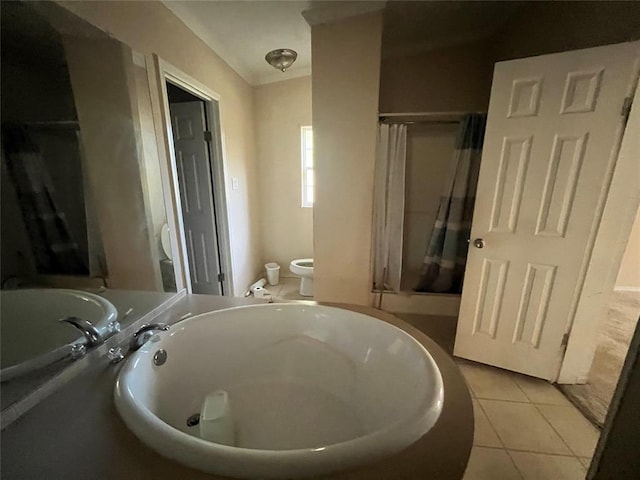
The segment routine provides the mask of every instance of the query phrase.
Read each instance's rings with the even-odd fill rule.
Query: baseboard
[[[381,309],[391,313],[405,313],[431,315],[452,316],[457,318],[460,306],[460,295],[426,294],[412,294],[385,292],[382,299]]]
[[[614,287],[614,292],[640,292],[640,287],[628,286],[618,286]]]

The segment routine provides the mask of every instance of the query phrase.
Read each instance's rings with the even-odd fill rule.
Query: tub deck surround
[[[140,325],[155,317],[181,298],[184,294],[114,290],[97,290],[86,290],[111,302],[118,312],[118,321],[121,325],[121,332],[111,337],[103,344],[96,348],[89,348],[85,356],[73,362],[65,360],[57,362],[24,376],[2,383],[0,390],[1,406],[2,410],[1,423],[4,428],[63,385],[89,368],[94,362],[104,362],[109,348],[123,345],[133,332]]]
[[[247,306],[207,313],[187,319],[143,346],[121,370],[115,390],[115,404],[121,417],[138,438],[162,455],[205,472],[250,479],[261,478],[286,479],[311,477],[365,464],[400,451],[426,434],[436,422],[442,409],[443,393],[441,374],[427,350],[403,330],[373,317],[344,309],[319,305],[275,304]],[[212,398],[216,406],[210,421],[202,413],[198,428],[187,420],[203,410],[207,398]],[[212,437],[202,435],[203,424]],[[162,364],[155,360],[162,351]]]
[[[40,369],[64,360],[69,362],[74,354],[81,356],[81,348],[87,348],[89,342],[78,329],[65,325],[60,320],[78,318],[87,321],[95,328],[97,340],[106,339],[119,331],[118,312],[112,303],[100,296],[80,290],[41,288],[27,288],[0,291],[0,304],[2,308],[2,362],[0,374],[0,381],[5,382],[30,374]]]
[[[158,480],[184,478],[192,480],[222,480],[227,477],[210,475],[180,465],[157,454],[143,445],[127,428],[116,413],[112,395],[115,380],[121,367],[105,363],[96,365],[34,408],[14,424],[2,431],[2,446],[3,474],[10,478],[37,478],[96,479],[129,478]],[[339,473],[315,478],[342,480],[373,479],[418,479],[432,478],[440,480],[462,479],[469,456],[473,435],[473,415],[471,398],[461,373],[451,358],[431,340],[419,331],[393,316],[370,308],[333,305],[376,317],[397,326],[411,335],[428,350],[441,372],[445,394],[441,415],[430,432],[402,451],[389,457]],[[185,313],[197,314],[238,305],[264,303],[256,300],[195,295],[188,295],[152,321],[173,323]],[[51,441],[54,434],[56,442]]]

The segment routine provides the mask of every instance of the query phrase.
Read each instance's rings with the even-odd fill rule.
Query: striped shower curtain
[[[486,114],[470,114],[463,118],[456,142],[456,148],[451,166],[448,180],[441,198],[435,223],[427,249],[419,282],[414,291],[420,292],[461,293],[464,274],[479,171],[481,152],[483,144],[486,122]]]

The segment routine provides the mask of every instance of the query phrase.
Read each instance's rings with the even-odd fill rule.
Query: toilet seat
[[[313,258],[306,258],[302,259],[293,260],[290,265],[290,270],[294,273],[301,276],[308,276],[313,275]]]

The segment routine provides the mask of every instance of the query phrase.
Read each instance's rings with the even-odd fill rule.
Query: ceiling
[[[275,1],[271,0],[259,1],[179,1],[165,0],[164,4],[250,84],[257,85],[311,74],[311,38],[310,27],[300,13],[310,8],[312,1]],[[298,58],[292,67],[284,73],[276,70],[264,60],[266,53],[277,48],[290,48],[298,52]]]
[[[339,7],[362,5],[366,2],[301,0],[187,1],[163,0],[164,4],[250,84],[257,85],[311,74],[311,40],[310,27],[301,12],[309,10],[320,11]],[[501,1],[387,1],[384,13],[383,56],[407,55],[434,48],[473,41],[491,35],[502,27],[521,2]],[[284,73],[277,71],[263,60],[268,51],[278,48],[290,48],[298,52],[298,59],[291,68]]]

